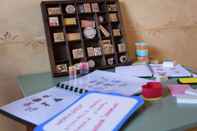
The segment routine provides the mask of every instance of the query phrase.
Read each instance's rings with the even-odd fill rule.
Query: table
[[[165,91],[165,95],[161,100],[152,102],[145,102],[144,106],[138,111],[136,112],[134,116],[129,119],[122,129],[124,131],[169,131],[173,130],[174,131],[185,130],[185,129],[197,126],[197,105],[185,105],[177,104],[175,100],[172,96],[169,96],[169,93],[166,87]],[[22,92],[23,92],[24,96],[28,96],[33,94],[44,90],[56,85],[57,82],[67,80],[69,79],[67,77],[63,77],[53,78],[51,74],[52,73],[40,73],[38,74],[33,74],[21,76],[18,77],[18,83]],[[164,86],[168,83],[176,83],[176,79],[171,79],[164,83],[163,82]],[[197,85],[195,85],[194,88],[197,88]]]

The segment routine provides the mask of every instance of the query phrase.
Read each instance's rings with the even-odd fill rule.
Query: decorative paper
[[[91,27],[95,27],[95,21],[91,20],[81,20],[81,26],[82,28]]]
[[[76,25],[77,24],[76,19],[77,18],[64,18],[64,24],[68,26],[71,25]]]
[[[54,42],[64,42],[65,41],[64,34],[63,32],[57,32],[59,33],[55,33],[53,34],[54,40]]]
[[[73,41],[82,39],[81,38],[80,33],[68,33],[67,36],[68,41]]]
[[[118,22],[118,17],[116,13],[110,13],[109,16],[109,20],[112,22]]]
[[[98,3],[92,3],[92,11],[95,12],[99,12],[100,10],[99,11],[99,7]]]
[[[110,40],[104,40],[100,43],[102,43],[102,48],[105,55],[112,54],[114,53],[114,49],[112,44],[109,43],[111,43]]]
[[[101,48],[100,47],[96,47],[95,49],[94,47],[94,55],[97,56],[101,56],[102,54]]]
[[[92,47],[88,47],[87,50],[88,56],[90,57],[94,56],[94,48]]]
[[[74,60],[75,59],[77,59],[85,57],[84,56],[83,49],[79,48],[81,49],[76,49],[72,50]]]
[[[116,11],[117,11],[117,5],[115,4],[110,4],[109,3],[108,8],[109,13],[111,10],[111,12]]]
[[[124,43],[120,43],[122,44],[118,44],[118,50],[120,53],[125,52],[126,52],[126,44]]]
[[[49,17],[49,26],[51,27],[55,27],[59,26],[59,18],[57,17]]]
[[[90,3],[85,3],[87,4],[83,4],[84,8],[84,12],[86,13],[90,13],[91,11],[91,7]]]
[[[55,8],[50,8],[46,9],[48,10],[48,15],[59,15],[63,12],[61,12],[61,8],[59,7],[53,7]]]
[[[120,29],[113,29],[113,36],[120,36],[121,34]]]

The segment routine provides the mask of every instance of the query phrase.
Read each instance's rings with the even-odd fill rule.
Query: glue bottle
[[[89,71],[89,66],[88,62],[80,62],[80,75],[84,75],[88,73]]]
[[[70,80],[78,78],[77,77],[77,70],[75,66],[69,66],[69,78]]]

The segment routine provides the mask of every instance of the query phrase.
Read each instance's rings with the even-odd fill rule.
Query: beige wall
[[[196,60],[197,52],[196,54],[197,46],[197,17],[196,10],[197,0],[164,0],[166,1],[158,0],[121,0],[121,5],[124,18],[124,24],[127,25],[126,31],[128,40],[132,51],[131,55],[134,56],[133,54],[134,49],[132,44],[136,40],[138,36],[137,37],[138,32],[144,32],[145,40],[149,45],[151,49],[151,57],[155,59],[171,58],[182,64],[191,66],[197,68],[197,58]]]
[[[134,58],[134,49],[133,42],[139,37],[135,34],[139,32],[143,32],[145,36],[145,41],[151,46],[151,57],[159,59],[169,57],[176,60],[177,62],[197,68],[196,56],[197,46],[196,42],[197,40],[197,15],[196,10],[197,0],[121,0],[121,6],[124,19],[124,23],[126,27],[127,38],[129,43],[131,57]],[[44,36],[40,9],[39,5],[41,0],[22,0],[18,1],[10,0],[1,0],[0,9],[0,86],[0,106],[10,102],[19,98],[22,96],[16,81],[16,76],[23,74],[50,71],[47,52]],[[19,124],[0,116],[0,130],[5,131],[23,131],[24,127]]]

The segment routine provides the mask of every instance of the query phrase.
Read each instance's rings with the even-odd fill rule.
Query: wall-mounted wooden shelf
[[[127,52],[127,45],[124,36],[125,36],[121,17],[119,1],[117,0],[68,0],[66,1],[42,1],[41,6],[46,36],[51,67],[52,72],[54,76],[60,76],[68,74],[68,66],[75,65],[79,64],[82,61],[88,61],[91,66],[91,70],[98,69],[103,69],[113,67],[120,65],[126,65],[131,63]]]

